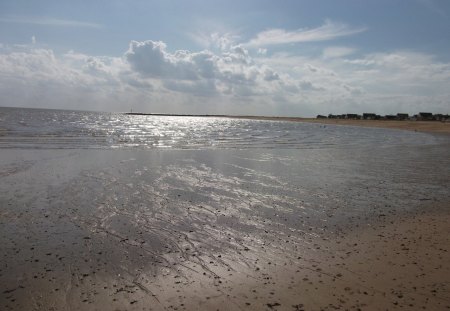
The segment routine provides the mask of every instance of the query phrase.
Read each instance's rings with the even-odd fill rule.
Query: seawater
[[[151,149],[158,148],[187,149],[246,149],[250,148],[279,149],[341,148],[368,146],[421,145],[435,144],[445,139],[422,133],[394,130],[313,124],[296,122],[251,120],[213,117],[188,117],[128,115],[121,113],[91,112],[56,110],[12,108],[0,108],[0,148],[61,149],[94,149],[127,148]]]

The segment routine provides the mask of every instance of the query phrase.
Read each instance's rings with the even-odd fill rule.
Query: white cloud
[[[256,65],[246,49],[239,45],[233,46],[219,54],[215,54],[207,50],[199,52],[179,51],[172,53],[168,52],[166,45],[162,42],[146,41],[142,42],[133,41],[124,56],[133,70],[150,79],[158,79],[163,80],[163,85],[170,90],[205,96],[221,94],[246,96],[263,93],[268,88],[267,84],[281,79],[278,73],[267,66]]]
[[[299,81],[299,86],[302,90],[307,91],[324,91],[325,89],[325,88],[318,86],[314,85],[311,81],[303,80],[301,81]]]
[[[48,26],[67,27],[77,27],[98,28],[102,28],[103,26],[99,24],[90,22],[73,20],[62,19],[58,19],[45,17],[20,17],[17,16],[13,17],[0,17],[0,22],[8,23],[27,24]]]
[[[383,114],[404,111],[412,114],[422,110],[430,110],[434,112],[449,113],[448,104],[450,100],[450,91],[446,85],[450,85],[450,63],[443,63],[436,60],[432,55],[408,51],[397,51],[388,53],[376,53],[350,58],[332,58],[299,56],[282,53],[275,54],[271,57],[259,58],[256,61],[270,66],[278,71],[289,75],[291,80],[296,81],[301,91],[295,96],[314,103],[310,110],[318,113],[335,113],[373,111]]]
[[[129,111],[129,104],[138,110],[147,111],[195,113],[220,113],[241,112],[249,113],[249,108],[241,102],[245,97],[247,103],[253,102],[256,97],[282,92],[281,78],[278,73],[267,66],[256,65],[243,47],[235,46],[220,54],[204,51],[197,52],[181,51],[170,53],[163,42],[147,41],[143,42],[131,42],[129,49],[122,57],[96,57],[70,51],[62,55],[55,55],[52,50],[35,48],[31,46],[8,46],[0,50],[0,99],[3,105],[18,106],[48,107],[53,108],[62,107],[80,109],[115,110]]]
[[[172,54],[166,51],[166,47],[165,43],[148,40],[143,42],[132,41],[127,52],[125,54],[126,59],[134,70],[146,76],[155,78],[189,80],[198,80],[202,78],[213,78],[215,73],[216,56],[210,52],[204,51],[196,53],[192,53],[188,51],[177,51]]]
[[[333,47],[328,47],[324,49],[323,53],[323,57],[327,59],[336,58],[338,58],[350,55],[356,52],[356,49],[348,47],[338,46],[331,46]]]
[[[165,88],[178,92],[182,93],[195,95],[200,96],[212,96],[217,94],[216,86],[213,80],[191,81],[170,80],[166,80],[163,84]]]
[[[267,53],[267,49],[263,48],[258,48],[257,53],[261,55],[266,55]]]
[[[324,50],[334,57],[293,55],[286,53],[275,53],[269,56],[258,54],[253,55],[241,45],[234,45],[223,51],[215,53],[207,50],[197,52],[181,51],[170,52],[165,43],[154,41],[133,41],[122,57],[101,57],[72,52],[58,55],[49,49],[40,49],[33,46],[12,46],[0,45],[0,102],[6,106],[22,106],[127,111],[132,107],[134,111],[143,111],[177,113],[214,113],[284,115],[308,116],[319,114],[373,111],[379,113],[393,113],[402,111],[412,113],[424,110],[447,113],[450,100],[450,64],[437,61],[432,55],[408,51],[400,51],[362,55],[348,54],[344,57],[337,57],[346,51],[336,52],[336,46]]]
[[[204,48],[209,49],[218,49],[222,51],[228,50],[231,46],[236,45],[239,40],[239,35],[228,32],[226,33],[212,32],[214,33],[201,33],[189,34],[190,37]]]
[[[360,58],[348,61],[342,64],[346,69],[350,81],[357,81],[360,86],[378,93],[386,95],[405,96],[403,95],[418,96],[430,96],[442,94],[450,94],[446,86],[450,84],[450,64],[438,62],[431,56],[426,54],[407,51],[398,51],[389,53],[378,53],[370,54]]]
[[[257,47],[282,44],[306,42],[324,41],[346,36],[357,34],[365,31],[367,29],[363,27],[353,28],[345,24],[327,20],[322,26],[311,29],[300,29],[293,31],[287,31],[283,29],[272,29],[258,33],[256,37],[247,42],[244,46],[251,47]]]
[[[279,80],[280,78],[279,74],[271,69],[270,68],[266,68],[264,72],[264,80],[269,81]]]
[[[120,67],[127,67],[120,58],[98,58],[82,54],[68,53],[57,57],[52,50],[20,47],[16,48],[9,46],[8,48],[0,51],[0,99],[3,105],[8,106],[42,107],[53,108],[91,109],[102,110],[114,110],[120,107],[120,98],[129,96],[123,91],[127,84],[123,81]]]

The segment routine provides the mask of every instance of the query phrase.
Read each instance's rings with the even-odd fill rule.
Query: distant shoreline
[[[342,119],[327,119],[305,118],[298,118],[280,117],[282,118],[274,117],[243,117],[246,118],[253,119],[286,121],[301,122],[335,125],[358,126],[363,127],[382,128],[406,130],[412,131],[447,134],[450,134],[450,122],[434,121],[416,121],[406,120],[402,121],[394,120],[364,120]]]
[[[291,117],[256,116],[248,116],[218,115],[170,114],[144,113],[124,113],[128,115],[157,116],[170,116],[193,117],[218,117],[236,119],[265,120],[270,121],[281,121],[300,122],[324,124],[334,125],[357,126],[363,127],[382,128],[406,130],[412,131],[447,134],[450,134],[450,122],[434,121],[390,120],[366,120],[344,119],[321,119],[313,118]]]

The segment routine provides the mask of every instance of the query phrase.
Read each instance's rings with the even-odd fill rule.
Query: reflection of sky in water
[[[45,110],[0,108],[1,127],[0,148],[119,148],[166,148],[189,149],[220,148],[292,148],[296,149],[311,148],[333,148],[379,144],[386,145],[410,145],[435,143],[437,138],[427,134],[393,130],[351,127],[289,122],[246,120],[240,119],[191,117],[153,116],[131,116],[122,114]]]

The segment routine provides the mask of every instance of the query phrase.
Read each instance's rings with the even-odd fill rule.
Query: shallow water
[[[379,219],[399,217],[414,210],[447,202],[450,192],[450,147],[448,137],[401,131],[280,122],[202,118],[141,117],[96,113],[39,110],[0,109],[0,239],[2,264],[0,270],[0,309],[64,309],[109,310],[112,296],[118,309],[128,309],[133,301],[156,303],[152,292],[168,293],[161,281],[182,279],[185,286],[215,287],[219,277],[233,285],[233,278],[225,278],[232,273],[261,281],[266,275],[248,273],[261,267],[261,263],[298,262],[298,258],[306,255],[316,260],[313,240],[337,236],[351,228],[370,225]],[[158,295],[161,309],[169,307]],[[224,293],[228,289],[218,286]],[[174,290],[172,298],[179,296]]]
[[[127,148],[148,149],[160,148],[183,149],[246,149],[250,148],[279,149],[344,148],[380,145],[420,145],[437,143],[440,139],[426,134],[403,131],[388,131],[384,129],[363,128],[346,126],[335,126],[293,122],[267,121],[206,117],[137,116],[114,113],[87,112],[35,109],[0,108],[0,148],[67,149],[92,149]]]

